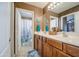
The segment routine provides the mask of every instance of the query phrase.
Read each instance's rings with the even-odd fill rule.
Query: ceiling
[[[54,9],[50,10],[51,11],[52,11],[59,14],[60,13],[71,8],[76,6],[79,5],[79,2],[63,2],[63,3],[55,7]]]
[[[44,8],[49,2],[25,2],[25,3],[35,6],[40,8]]]
[[[79,2],[63,2],[63,3],[55,7],[54,9],[50,10],[51,11],[52,11],[59,14],[60,13],[71,8],[76,6],[79,5]],[[48,3],[49,2],[25,2],[34,6],[36,6],[40,8],[44,8]],[[27,10],[19,9],[19,11],[22,17],[27,17],[32,18],[32,13],[25,11]]]
[[[63,3],[55,7],[54,9],[50,10],[51,11],[52,11],[59,14],[60,13],[71,8],[76,6],[79,5],[79,2],[63,2]],[[44,8],[49,2],[24,2],[26,3],[40,8]]]

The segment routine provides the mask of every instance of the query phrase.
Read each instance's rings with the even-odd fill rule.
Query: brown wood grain
[[[38,44],[37,42],[38,46],[38,52],[41,57],[42,55],[42,47],[43,49],[42,45],[43,47],[42,42],[42,38],[41,35],[39,39],[38,40]]]
[[[38,48],[38,43],[37,39],[39,39],[35,36],[37,35],[34,35],[34,49],[37,50]]]
[[[71,56],[67,54],[62,51],[61,51],[58,49],[56,49],[56,56],[59,57],[69,57]]]
[[[70,54],[70,55],[75,57],[79,57],[79,47],[77,47],[67,44],[63,44],[63,51],[68,54]]]
[[[48,39],[47,42],[49,44],[61,50],[62,50],[62,42],[52,39]]]

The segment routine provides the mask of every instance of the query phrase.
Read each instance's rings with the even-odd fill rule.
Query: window
[[[74,15],[68,15],[70,16],[63,17],[63,29],[62,30],[66,32],[74,32]]]

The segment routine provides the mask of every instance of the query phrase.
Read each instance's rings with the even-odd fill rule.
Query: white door
[[[11,3],[5,2],[0,2],[0,57],[7,57],[11,56],[10,49],[10,41],[9,43],[10,35],[10,15],[11,7]]]

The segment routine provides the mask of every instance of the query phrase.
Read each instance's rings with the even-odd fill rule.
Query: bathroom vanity
[[[57,34],[59,35],[51,35],[41,32],[37,33],[39,32],[35,32],[34,37],[34,50],[35,48],[38,52],[40,56],[45,57],[75,57],[79,56],[79,37],[78,36],[74,37],[76,36],[72,37],[73,36],[63,37],[64,36]]]

